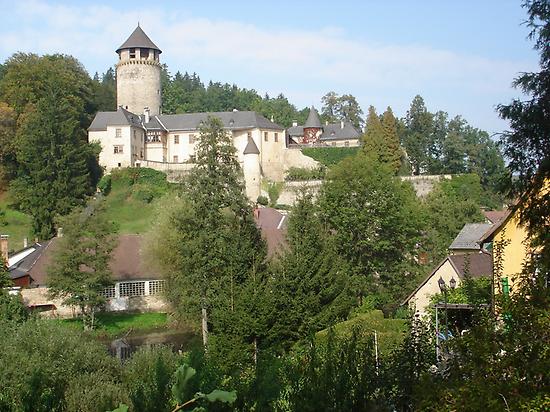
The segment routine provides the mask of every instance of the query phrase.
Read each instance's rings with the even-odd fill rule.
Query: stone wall
[[[137,114],[143,113],[145,107],[149,107],[151,116],[160,114],[161,100],[161,73],[160,64],[153,60],[122,60],[116,65],[117,87],[117,105],[122,106],[131,112]]]
[[[420,175],[418,176],[402,176],[400,177],[402,181],[409,181],[413,186],[418,197],[423,197],[427,195],[432,191],[435,184],[442,180],[447,179],[451,179],[453,175]]]

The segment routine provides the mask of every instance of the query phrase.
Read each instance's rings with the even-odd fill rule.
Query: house
[[[165,285],[165,281],[150,272],[144,262],[143,253],[143,238],[139,235],[119,235],[118,243],[113,252],[110,266],[113,276],[113,286],[105,289],[104,294],[107,299],[106,310],[113,311],[133,310],[138,311],[160,311],[166,309],[166,304],[160,297]],[[34,250],[8,269],[13,280],[22,279],[26,280],[19,283],[23,300],[28,307],[35,308],[46,308],[52,311],[52,315],[63,316],[70,316],[75,314],[75,308],[65,307],[59,299],[51,299],[48,295],[48,276],[47,271],[52,261],[52,257],[59,246],[59,236],[45,242],[31,246]]]
[[[332,124],[326,123],[323,127],[318,112],[312,105],[307,119],[304,125],[300,126],[295,122],[287,131],[287,138],[290,145],[302,144],[318,144],[326,146],[359,146],[359,141],[361,134],[351,123],[342,121],[337,123]]]
[[[422,316],[427,314],[431,304],[431,298],[435,295],[441,292],[439,286],[438,282],[441,277],[447,285],[450,285],[452,280],[458,287],[468,275],[473,279],[483,277],[491,278],[493,265],[491,254],[484,251],[480,252],[450,255],[443,259],[430,274],[402,303],[403,305],[407,304],[416,313]]]
[[[284,128],[253,111],[239,111],[204,113],[162,114],[161,109],[162,100],[160,50],[138,25],[132,34],[116,51],[119,57],[116,67],[117,89],[117,110],[110,112],[98,112],[88,130],[88,140],[100,143],[99,163],[107,172],[120,167],[147,167],[162,171],[187,172],[195,163],[195,150],[201,127],[209,116],[218,118],[232,138],[236,153],[244,172],[246,192],[250,200],[255,202],[261,192],[261,179],[265,178],[274,181],[282,181],[286,170],[292,166],[302,167],[307,166],[313,167],[317,164],[314,160],[287,148]]]
[[[525,264],[530,258],[533,251],[530,246],[527,228],[519,222],[519,212],[517,208],[513,208],[506,213],[501,219],[491,226],[487,232],[483,235],[482,240],[486,249],[492,250],[494,267],[502,267],[501,271],[493,273],[494,289],[494,293],[513,293],[518,280]]]
[[[482,247],[482,240],[483,236],[489,229],[493,225],[490,223],[470,223],[464,225],[464,226],[448,248],[450,254],[472,253],[476,253],[480,251]]]

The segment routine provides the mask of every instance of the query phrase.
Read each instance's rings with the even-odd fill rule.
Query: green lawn
[[[150,229],[154,213],[156,202],[146,203],[140,200],[133,198],[128,190],[117,190],[109,194],[106,198],[106,215],[107,219],[118,223],[120,234],[141,234],[146,232]]]
[[[118,337],[130,332],[147,331],[165,328],[168,326],[168,317],[166,313],[99,313],[97,316],[97,327],[93,332],[93,334],[100,337],[104,336],[109,337]],[[58,322],[71,328],[83,330],[82,320],[77,319],[58,319],[52,321]]]
[[[0,234],[10,235],[9,244],[10,251],[15,251],[23,248],[23,240],[26,236],[30,243],[33,239],[32,234],[31,217],[28,215],[19,211],[15,210],[10,207],[11,201],[7,193],[0,193],[0,211],[4,212],[4,216],[0,216]]]
[[[357,329],[361,335],[372,335],[374,330],[377,332],[377,336],[379,348],[382,354],[388,354],[402,342],[404,337],[404,333],[406,330],[406,321],[402,319],[385,319],[382,311],[375,310],[367,313],[360,313],[346,321],[338,323],[333,326],[333,330],[339,335],[347,336],[351,334],[354,329]],[[316,337],[322,340],[328,335],[328,328],[317,333]]]

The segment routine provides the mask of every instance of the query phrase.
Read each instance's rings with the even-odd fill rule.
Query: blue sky
[[[365,112],[370,104],[382,112],[389,104],[398,116],[404,115],[414,95],[421,94],[430,111],[445,110],[452,116],[460,114],[474,126],[494,133],[507,129],[507,124],[498,118],[493,107],[519,95],[518,91],[511,88],[511,81],[519,72],[537,70],[538,56],[527,39],[528,29],[521,24],[526,16],[518,1],[509,0],[369,1],[186,1],[60,1],[30,0],[10,1],[0,0],[4,16],[0,31],[0,60],[4,60],[16,51],[71,54],[80,60],[90,73],[103,72],[116,62],[115,49],[129,36],[139,20],[143,29],[162,50],[161,60],[168,64],[170,72],[182,71],[197,72],[205,83],[210,80],[232,83],[272,95],[282,93],[299,108],[313,104],[319,107],[321,98],[328,91],[354,94]]]

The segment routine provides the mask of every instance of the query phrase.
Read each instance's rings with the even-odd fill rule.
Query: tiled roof
[[[449,256],[448,258],[457,272],[461,279],[465,278],[467,273],[473,278],[486,277],[491,277],[493,267],[492,256],[486,252],[481,252],[479,253],[469,253]]]
[[[97,113],[88,129],[90,131],[106,131],[108,126],[127,126],[129,125],[137,127],[142,127],[142,123],[141,118],[137,115],[121,107],[118,107],[117,111],[109,112],[99,112]]]
[[[473,249],[480,249],[481,245],[482,237],[492,225],[485,223],[474,223],[470,224],[466,224],[459,233],[453,241],[449,247],[450,250]]]
[[[321,121],[318,113],[316,109],[312,106],[309,113],[308,117],[304,125],[304,127],[309,128],[321,128]]]
[[[134,31],[129,37],[116,51],[118,54],[122,49],[137,48],[145,48],[154,49],[160,52],[162,52],[151,40],[144,32],[139,25],[138,25]]]
[[[167,115],[159,115],[158,117],[161,123],[169,130],[198,130],[204,122],[206,122],[209,116],[220,119],[224,127],[231,130],[257,128],[275,130],[283,130],[283,127],[267,119],[263,116],[253,111],[232,111],[228,112],[212,112],[194,113]]]
[[[508,212],[507,210],[500,211],[496,211],[492,210],[494,211],[484,211],[483,213],[487,220],[492,224],[494,224],[498,222],[506,216]]]
[[[323,132],[320,137],[320,141],[340,140],[351,139],[357,139],[360,137],[360,133],[351,123],[347,122],[342,123],[330,124],[323,126]]]

